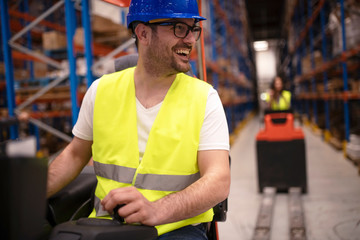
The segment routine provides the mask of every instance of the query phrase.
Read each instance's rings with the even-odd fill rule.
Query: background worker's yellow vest
[[[177,75],[166,96],[151,129],[142,161],[139,163],[139,156],[137,126],[135,89],[134,82],[134,67],[126,70],[103,76],[99,82],[95,100],[93,122],[93,155],[95,171],[98,181],[95,193],[95,208],[90,217],[106,215],[101,209],[100,200],[104,198],[110,190],[127,186],[134,186],[150,201],[155,201],[169,194],[182,190],[197,180],[200,176],[197,161],[197,153],[201,127],[203,123],[208,93],[211,86],[204,82],[181,73]],[[212,221],[213,213],[211,208],[210,210],[193,218],[169,224],[156,226],[159,235],[187,225],[192,224]]]
[[[291,103],[291,92],[284,90],[283,90],[280,97],[279,96],[279,101],[272,101],[271,104],[271,110],[286,110],[290,109]],[[269,102],[270,100],[270,96],[267,92],[266,99],[266,101]]]

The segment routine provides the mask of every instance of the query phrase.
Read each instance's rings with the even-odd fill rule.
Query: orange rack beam
[[[311,100],[340,100],[344,101],[355,100],[359,100],[360,98],[360,92],[354,92],[344,91],[346,92],[328,93],[302,93],[297,96],[298,99]]]
[[[59,110],[61,111],[56,111],[36,112],[32,112],[29,114],[31,118],[39,119],[44,118],[62,117],[70,117],[72,115],[71,110]]]
[[[328,62],[323,63],[322,65],[315,69],[314,69],[308,73],[304,74],[297,79],[297,82],[301,82],[309,79],[314,76],[322,73],[326,71],[328,71],[334,67],[338,64],[345,61],[349,58],[353,57],[354,56],[360,52],[360,43],[358,46],[345,52],[344,52],[339,56]],[[358,65],[357,65],[353,67],[356,68],[357,68]],[[353,68],[349,68],[350,71]]]
[[[9,15],[15,17],[23,19],[30,22],[36,19],[37,18],[26,13],[24,13],[14,10],[9,9]],[[44,26],[48,27],[61,32],[66,32],[66,28],[63,26],[59,24],[54,23],[44,20],[43,20],[38,23]]]

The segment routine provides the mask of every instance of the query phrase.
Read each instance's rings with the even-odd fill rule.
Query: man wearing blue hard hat
[[[92,84],[84,98],[78,120],[73,130],[74,139],[58,158],[49,167],[48,195],[52,195],[70,182],[93,157],[94,167],[98,182],[95,192],[95,204],[91,217],[110,217],[116,205],[125,205],[118,210],[118,214],[129,224],[136,223],[157,227],[159,239],[206,239],[206,224],[212,221],[213,215],[212,207],[228,197],[230,182],[229,157],[229,140],[227,124],[223,108],[217,92],[209,84],[185,74],[190,68],[189,60],[191,51],[199,38],[202,30],[198,22],[206,19],[199,15],[197,0],[132,0],[127,18],[129,27],[133,32],[137,44],[139,57],[136,67],[103,76]]]

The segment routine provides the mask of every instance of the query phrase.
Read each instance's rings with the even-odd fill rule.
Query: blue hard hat
[[[147,22],[157,19],[182,18],[193,18],[197,22],[202,20],[206,20],[206,18],[200,16],[199,14],[197,2],[196,0],[132,0],[129,7],[129,12],[127,16],[127,24],[129,28],[132,22],[136,21]]]

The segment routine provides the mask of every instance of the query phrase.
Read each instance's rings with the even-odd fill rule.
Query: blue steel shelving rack
[[[292,23],[296,32],[296,36],[295,49],[289,54],[292,62],[296,62],[296,66],[284,66],[287,68],[295,68],[288,72],[295,72],[297,76],[292,76],[293,84],[298,85],[301,93],[296,95],[295,104],[296,111],[301,115],[306,117],[305,121],[316,131],[320,131],[318,125],[320,124],[319,115],[320,108],[323,112],[324,118],[322,133],[325,141],[332,143],[331,124],[333,115],[331,114],[332,106],[341,101],[343,112],[344,138],[342,144],[335,147],[345,150],[347,141],[349,142],[351,126],[351,121],[350,102],[359,102],[359,93],[350,92],[348,87],[349,71],[348,60],[355,57],[359,58],[360,44],[350,49],[347,47],[346,40],[345,9],[345,4],[344,0],[338,0],[337,2],[340,6],[340,13],[342,49],[342,53],[338,56],[331,54],[328,49],[332,42],[329,39],[329,31],[327,26],[331,5],[335,1],[323,0],[316,1],[306,0],[298,0],[292,18]],[[329,80],[329,72],[333,76],[341,76],[343,83],[343,91],[334,94],[329,92],[328,86]],[[307,49],[309,53],[311,68],[310,72],[303,73],[302,59],[306,56]],[[314,54],[315,50],[319,50],[322,55],[322,62],[319,67],[315,65]],[[318,93],[316,87],[321,82],[324,87],[324,93]],[[341,66],[337,74],[334,70],[339,66]],[[315,39],[321,39],[316,43]],[[307,4],[307,9],[304,8],[305,4]],[[356,79],[356,73],[353,74]],[[313,32],[318,29],[317,33]]]
[[[14,111],[15,107],[15,102],[14,81],[13,62],[12,58],[11,51],[7,44],[10,38],[10,34],[9,17],[7,9],[8,9],[8,5],[7,1],[0,1],[1,21],[1,25],[2,38],[4,61],[5,71],[6,87],[7,101],[8,111],[9,117],[13,117],[15,115]],[[16,128],[13,125],[10,129],[10,138],[15,139],[19,136]]]
[[[26,55],[28,54],[34,58],[37,58],[41,61],[46,63],[47,58],[56,66],[56,62],[51,59],[36,53],[32,52],[31,45],[30,32],[33,27],[54,11],[44,12],[44,16],[40,16],[33,21],[28,23],[21,31],[11,36],[9,19],[8,6],[7,1],[1,1],[1,13],[2,19],[1,24],[1,28],[3,32],[3,45],[5,72],[7,73],[6,77],[7,99],[7,106],[10,117],[15,116],[16,111],[20,110],[15,104],[13,64],[12,51],[15,45]],[[76,75],[74,76],[75,71],[74,67],[75,61],[71,56],[74,56],[72,39],[68,39],[68,54],[70,62],[70,68],[71,102],[73,115],[77,117],[78,108],[76,92],[77,88],[77,79]],[[63,4],[67,5],[66,6],[65,12],[67,16],[66,19],[70,26],[75,27],[74,1],[69,0],[58,1],[55,6],[51,7],[55,10]],[[49,131],[66,141],[70,141],[71,138],[36,119],[30,119],[30,122],[39,127]],[[15,41],[26,34],[27,39],[27,43],[26,47],[19,45]],[[24,9],[25,14],[28,10],[28,1],[24,0],[23,3]],[[30,62],[30,79],[34,78],[32,62]],[[11,132],[10,139],[14,139],[17,138],[17,134]],[[48,87],[42,94],[51,89],[51,87]],[[77,118],[72,118],[73,125]],[[13,127],[16,132],[18,130],[14,127]],[[74,28],[70,31],[74,32]]]
[[[238,100],[224,105],[230,133],[236,132],[236,128],[254,109],[254,99],[256,99],[254,90],[255,88],[255,68],[252,57],[252,49],[249,42],[251,41],[247,30],[246,14],[244,1],[231,1],[209,0],[208,5],[210,33],[210,54],[208,54],[208,65],[211,70],[214,88],[219,90],[219,78],[225,78],[225,88],[232,89],[237,93]],[[238,83],[236,79],[240,77],[218,67],[219,58],[228,60],[228,64],[236,67],[240,73],[246,76],[247,82]]]
[[[15,33],[11,37],[9,11],[8,1],[1,1],[1,6],[2,54],[2,58],[4,62],[6,75],[7,107],[10,117],[14,116],[26,107],[30,106],[35,100],[54,87],[68,78],[70,83],[71,117],[71,126],[76,123],[79,110],[78,92],[79,76],[76,75],[76,54],[73,40],[76,27],[78,26],[77,21],[76,11],[81,14],[82,27],[84,28],[84,53],[86,60],[87,73],[86,71],[87,87],[89,87],[94,79],[92,71],[95,65],[100,63],[101,59],[94,64],[93,60],[94,52],[92,40],[92,33],[90,21],[90,0],[80,0],[76,1],[70,0],[60,0],[53,3],[46,11],[39,16],[33,17],[31,22],[23,21],[24,26],[20,31]],[[15,105],[14,69],[13,62],[12,53],[14,49],[21,52],[22,56],[30,56],[26,59],[37,59],[42,62],[49,64],[53,67],[61,69],[60,65],[53,59],[44,54],[35,52],[31,48],[31,44],[30,31],[39,24],[44,24],[44,19],[51,18],[53,13],[61,8],[65,11],[65,18],[67,46],[66,51],[69,62],[69,75],[64,77],[60,77],[50,82],[33,96],[18,106]],[[31,118],[29,122],[67,142],[71,141],[71,137],[37,119]],[[133,44],[132,39],[101,58],[105,59],[113,57],[120,53]],[[23,11],[14,10],[17,16],[24,17],[26,20],[31,15],[26,15],[29,9],[27,0],[22,1]],[[16,139],[18,136],[16,127],[12,127],[9,139]],[[27,42],[26,46],[19,45],[16,41],[26,35]],[[30,60],[30,79],[33,79],[33,71],[32,60]],[[81,1],[81,11],[74,9]],[[46,22],[45,27],[53,23]]]
[[[237,102],[229,105],[225,106],[226,115],[229,123],[230,133],[236,131],[235,127],[249,115],[254,109],[256,99],[254,90],[255,80],[255,74],[253,56],[247,29],[247,25],[245,16],[245,4],[243,0],[239,1],[204,0],[202,5],[209,10],[208,22],[211,22],[209,32],[210,43],[206,42],[208,48],[211,48],[211,54],[207,56],[210,68],[216,66],[219,56],[230,60],[238,69],[238,71],[246,76],[247,82],[236,83],[236,78],[240,77],[220,69],[213,69],[214,88],[218,88],[218,78],[225,78],[227,87],[234,89],[239,97]],[[67,44],[67,54],[69,62],[69,75],[71,102],[71,125],[75,124],[79,110],[77,95],[78,85],[78,77],[76,74],[76,59],[73,41],[76,26],[78,25],[75,13],[75,1],[69,0],[60,0],[51,6],[42,19],[47,17],[58,8],[64,7],[65,13],[66,36]],[[13,70],[11,54],[13,47],[17,50],[24,50],[20,47],[11,45],[16,41],[11,41],[14,36],[11,39],[8,19],[8,7],[4,1],[1,1],[2,20],[1,25],[3,31],[8,31],[2,34],[3,38],[4,60],[8,77],[5,79],[10,82],[7,84],[8,94],[8,105],[9,113],[13,116],[17,110],[21,110],[25,106],[17,106],[10,104],[15,102],[13,79]],[[81,24],[84,29],[84,54],[86,59],[87,73],[86,71],[87,86],[90,86],[94,78],[92,70],[97,63],[94,63],[94,50],[91,35],[90,12],[89,0],[79,0],[77,3],[81,2]],[[36,119],[30,121],[36,126],[52,133],[66,141],[71,141],[71,137],[58,131]],[[20,33],[16,33],[15,36],[27,34],[29,38],[29,31],[37,24],[41,22],[40,16],[32,22],[29,22]],[[51,82],[39,95],[44,93],[65,79],[65,78]],[[58,66],[48,58],[40,56],[40,61],[47,62],[54,67]],[[31,49],[31,42],[29,39],[24,54],[32,54]],[[133,43],[129,42],[123,47],[117,50],[117,53],[123,51]],[[234,7],[240,11],[244,11],[240,15],[234,11]],[[115,53],[109,54],[112,58]],[[39,55],[32,56],[38,59]],[[16,135],[12,135],[11,138],[16,138]],[[122,12],[124,21],[124,10]],[[25,7],[25,12],[29,9]],[[30,105],[31,101],[26,104]]]

